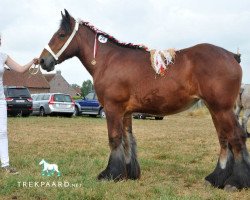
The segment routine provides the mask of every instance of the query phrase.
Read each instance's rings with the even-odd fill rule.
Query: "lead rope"
[[[40,70],[40,64],[36,65],[37,64],[32,64],[32,65],[29,69],[29,73],[32,75],[36,75]]]

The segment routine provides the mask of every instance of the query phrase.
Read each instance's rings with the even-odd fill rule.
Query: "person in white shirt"
[[[25,65],[22,66],[9,57],[11,56],[4,53],[0,52],[0,152],[1,170],[11,174],[18,174],[18,171],[14,168],[10,166],[9,159],[8,146],[7,125],[7,107],[5,99],[3,83],[3,76],[5,69],[5,65],[6,65],[12,70],[22,73],[26,72],[33,64],[38,64],[38,61],[39,62],[37,58],[35,58],[31,61]],[[1,45],[1,34],[0,36],[0,47]]]

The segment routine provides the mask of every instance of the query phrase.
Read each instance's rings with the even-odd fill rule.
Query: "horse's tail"
[[[239,64],[241,61],[241,54],[237,53],[238,54],[234,54],[235,61],[236,60]]]

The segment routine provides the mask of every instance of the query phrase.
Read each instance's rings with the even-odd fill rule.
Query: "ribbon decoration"
[[[93,60],[91,62],[92,65],[95,65],[96,64],[96,60],[95,57],[96,59],[97,49],[97,32],[95,35],[94,45],[93,56]]]

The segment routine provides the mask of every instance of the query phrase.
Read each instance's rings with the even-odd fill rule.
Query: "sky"
[[[238,47],[242,55],[243,83],[250,83],[250,0],[212,0],[208,1],[194,0],[84,0],[0,0],[0,30],[2,37],[2,44],[0,51],[6,53],[17,62],[21,64],[25,64],[35,57],[39,57],[43,49],[59,26],[61,18],[61,13],[65,8],[76,19],[80,18],[85,21],[88,21],[99,29],[108,33],[123,42],[131,42],[135,44],[143,44],[152,49],[164,50],[169,48],[182,49],[201,43],[211,43],[236,53]],[[88,79],[93,79],[77,58],[72,58],[56,66],[55,70],[61,70],[63,77],[71,84],[75,84],[82,85],[82,82]]]

